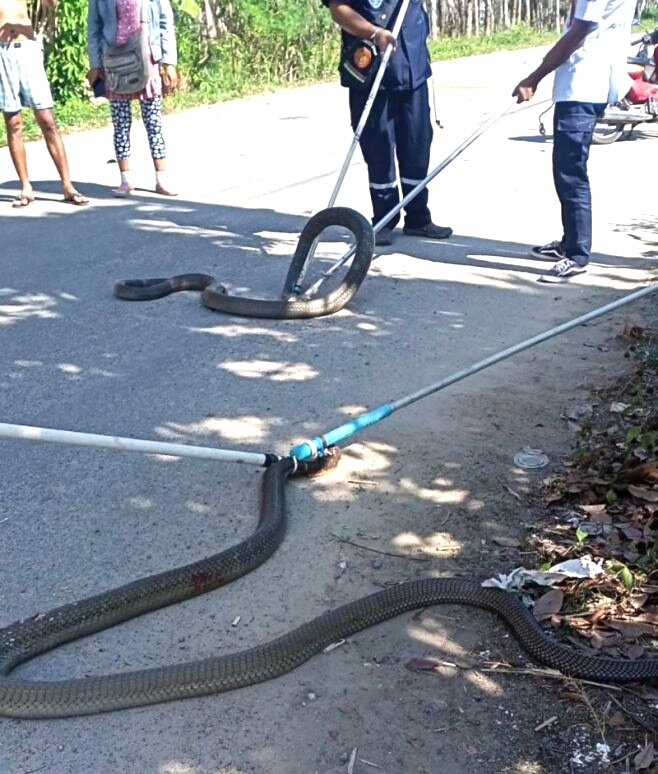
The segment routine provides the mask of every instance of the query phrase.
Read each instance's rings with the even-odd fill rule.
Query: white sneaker
[[[554,265],[549,272],[539,277],[538,281],[546,283],[561,283],[566,282],[573,277],[586,272],[587,267],[580,265],[573,260],[565,257]]]

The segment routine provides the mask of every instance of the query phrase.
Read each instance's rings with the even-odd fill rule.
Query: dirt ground
[[[399,641],[392,628],[361,646],[361,636],[352,638],[365,667],[377,675],[357,673],[337,712],[351,717],[350,693],[381,687],[373,704],[378,721],[384,715],[389,742],[366,740],[357,750],[355,771],[377,771],[367,761],[388,771],[566,772],[635,771],[633,760],[658,734],[658,706],[613,686],[601,688],[552,676],[542,677],[501,624],[482,612],[459,609],[425,610],[407,617],[405,638]],[[428,502],[420,508],[401,493],[412,483],[397,463],[398,487],[376,485],[377,471],[365,475],[356,463],[354,485],[360,495],[368,495],[378,519],[376,534],[362,529],[335,530],[358,545],[409,552],[409,560],[376,554],[348,543],[337,546],[335,586],[376,587],[426,574],[429,566],[411,560],[429,556],[434,575],[488,577],[521,566],[534,567],[533,537],[548,530],[559,517],[541,502],[542,479],[560,470],[562,462],[570,458],[577,439],[567,426],[569,407],[592,399],[593,391],[629,371],[628,344],[621,331],[630,322],[656,320],[653,302],[646,302],[619,318],[605,319],[577,331],[570,342],[555,344],[565,360],[579,365],[577,378],[565,377],[570,385],[568,399],[563,395],[556,412],[546,412],[543,393],[564,390],[565,378],[551,357],[531,356],[524,366],[523,386],[508,373],[509,382],[493,387],[486,401],[462,400],[469,405],[468,423],[474,430],[473,445],[465,449],[461,464],[429,459],[414,482]],[[509,456],[519,438],[549,454],[549,467],[530,472],[510,464]],[[413,531],[394,534],[401,513],[415,525]],[[373,449],[353,445],[347,456],[368,459]],[[339,772],[350,771],[347,751],[343,751],[341,765],[315,771]],[[524,414],[503,427],[499,417],[512,417],[520,404]],[[355,716],[367,728],[373,717],[365,713]],[[444,487],[451,492],[447,498],[431,496]],[[374,681],[368,689],[359,686],[363,679]],[[380,542],[390,523],[389,541]],[[341,728],[328,730],[331,740]],[[452,634],[444,636],[448,620]],[[622,705],[627,714],[615,712]]]
[[[329,318],[291,322],[247,320],[213,315],[191,293],[144,305],[119,304],[108,291],[116,278],[209,270],[244,294],[278,288],[307,212],[326,199],[348,143],[344,95],[334,83],[169,116],[167,128],[183,185],[179,199],[165,202],[143,190],[129,201],[112,200],[107,129],[67,140],[81,188],[95,200],[87,211],[62,211],[47,157],[30,148],[40,199],[23,212],[1,213],[3,280],[0,284],[0,404],[2,421],[286,454],[291,445],[630,292],[653,279],[656,253],[655,187],[647,174],[657,138],[648,134],[592,153],[596,232],[594,261],[587,275],[566,287],[541,287],[527,247],[556,237],[557,207],[550,181],[550,139],[537,134],[542,101],[498,124],[443,175],[431,194],[437,222],[453,225],[456,235],[442,246],[398,235],[395,245],[377,257],[369,277],[346,310]],[[20,668],[20,677],[45,680],[123,671],[235,651],[272,639],[324,611],[401,580],[436,575],[486,579],[532,560],[528,541],[551,517],[536,499],[543,478],[559,471],[575,440],[565,414],[627,366],[620,332],[629,320],[648,325],[656,302],[648,300],[615,312],[488,369],[406,409],[354,438],[335,473],[316,480],[291,482],[287,490],[290,528],[281,547],[264,566],[228,587],[68,645]],[[0,772],[71,774],[413,774],[559,774],[633,771],[635,753],[646,740],[635,724],[602,730],[596,723],[607,696],[522,670],[529,660],[500,621],[478,610],[444,607],[410,613],[359,634],[277,680],[226,694],[83,718],[52,721],[0,720]],[[259,469],[1,441],[0,446],[0,618],[2,625],[213,553],[250,535],[257,520]],[[539,53],[531,50],[438,65],[436,80],[446,126],[435,143],[436,160],[504,101]],[[340,202],[367,212],[363,165],[357,161]],[[525,471],[513,462],[523,447],[540,448],[550,459],[545,469]],[[7,152],[1,153],[1,190],[8,200],[15,188]],[[443,662],[430,672],[409,669],[414,658]],[[499,664],[511,664],[519,671],[503,675]]]

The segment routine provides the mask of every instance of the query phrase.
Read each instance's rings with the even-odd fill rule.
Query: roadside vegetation
[[[178,93],[165,101],[165,110],[171,112],[202,104],[210,104],[278,88],[336,79],[340,36],[327,11],[318,0],[198,0],[172,0],[175,14],[179,53],[180,87]],[[48,72],[56,103],[58,122],[64,133],[109,124],[107,104],[94,104],[86,79],[87,66],[86,35],[87,0],[67,0],[59,3],[56,17],[48,14],[37,0],[33,0],[33,16],[38,33],[43,38]],[[493,15],[476,20],[456,10],[445,0],[431,2],[432,34],[430,45],[432,60],[438,60],[544,44],[555,38],[554,23],[541,4],[519,7],[511,0],[496,0],[491,6]],[[31,114],[25,110],[26,137],[33,139],[40,136]],[[504,3],[508,7],[507,19],[496,10]],[[0,128],[0,145],[7,144],[3,124]]]
[[[284,87],[336,79],[339,50],[339,35],[325,7],[317,0],[172,0],[178,37],[180,89],[165,101],[165,110],[171,112],[203,104],[210,104]],[[427,0],[431,27],[430,50],[433,61],[546,44],[556,38],[568,6],[567,0],[536,0],[531,3],[518,0],[489,0],[485,3],[461,2],[457,0]],[[64,133],[109,124],[107,104],[93,100],[86,80],[87,64],[86,41],[87,0],[67,0],[58,3],[56,14],[48,11],[39,0],[30,0],[37,33],[43,40],[48,72],[56,103],[58,122]],[[647,27],[658,21],[658,0],[639,0],[638,9]],[[34,139],[40,136],[32,116],[27,110],[24,114],[26,137]],[[6,144],[4,125],[0,125],[0,147]]]
[[[658,383],[658,337],[655,332],[628,322],[610,346],[620,354],[621,373],[607,384],[595,387],[586,402],[570,406],[562,418],[575,434],[575,449],[562,464],[562,471],[544,480],[538,505],[545,511],[541,526],[528,542],[535,553],[534,564],[542,571],[566,561],[578,558],[599,569],[584,579],[567,579],[549,590],[535,588],[534,616],[575,649],[617,659],[647,658],[658,653]],[[600,685],[563,679],[562,695],[582,707],[582,720],[605,753],[600,762],[613,771],[658,771],[658,689],[649,683],[626,686]]]

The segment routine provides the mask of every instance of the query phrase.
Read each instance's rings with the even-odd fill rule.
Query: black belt
[[[21,42],[12,42],[4,43],[0,42],[0,48],[19,48],[27,41],[23,41]]]

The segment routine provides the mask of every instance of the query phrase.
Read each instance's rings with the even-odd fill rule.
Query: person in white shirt
[[[627,93],[630,83],[626,71],[626,52],[636,0],[571,0],[570,12],[564,34],[547,54],[539,67],[516,86],[513,93],[519,104],[532,98],[541,79],[555,71],[553,98],[555,104],[553,130],[553,175],[556,192],[560,201],[563,231],[562,239],[531,249],[533,257],[543,260],[557,261],[550,271],[538,278],[544,282],[564,282],[584,272],[591,256],[592,228],[591,194],[587,166],[594,127],[603,114],[606,104],[618,101]]]

